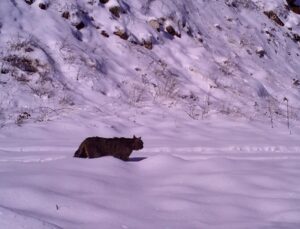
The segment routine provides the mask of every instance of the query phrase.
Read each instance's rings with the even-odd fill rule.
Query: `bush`
[[[38,64],[38,60],[33,60],[27,57],[22,57],[15,55],[10,55],[8,56],[3,58],[3,60],[7,62],[13,67],[15,67],[25,72],[31,73],[35,73],[38,72],[37,66]]]

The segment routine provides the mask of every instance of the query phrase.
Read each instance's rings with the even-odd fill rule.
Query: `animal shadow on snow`
[[[129,158],[128,161],[129,162],[137,162],[147,159],[147,157],[131,157],[133,158]]]

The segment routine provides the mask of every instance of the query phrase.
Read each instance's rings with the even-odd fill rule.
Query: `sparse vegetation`
[[[143,16],[137,14],[132,2],[113,0],[89,0],[81,2],[71,1],[54,1],[42,0],[23,0],[29,5],[34,4],[29,8],[47,17],[50,12],[42,13],[39,8],[46,10],[50,5],[54,17],[64,25],[56,29],[60,31],[70,27],[62,40],[53,33],[52,41],[58,38],[54,44],[38,37],[36,33],[32,35],[16,34],[6,45],[6,50],[0,50],[1,67],[0,87],[15,84],[36,99],[42,101],[50,100],[61,106],[72,106],[76,102],[71,95],[76,92],[78,85],[85,85],[86,89],[111,97],[110,92],[115,90],[112,85],[118,85],[122,91],[112,93],[112,97],[126,95],[130,104],[135,106],[145,101],[154,100],[154,104],[172,102],[182,108],[193,119],[201,119],[214,112],[229,115],[236,113],[246,114],[248,109],[243,107],[249,97],[258,104],[254,109],[271,122],[272,128],[277,123],[277,119],[285,117],[285,111],[272,87],[272,79],[266,79],[263,83],[268,90],[256,90],[251,83],[263,79],[268,73],[267,65],[274,62],[274,54],[286,53],[292,66],[299,55],[290,40],[299,43],[298,31],[289,22],[286,29],[276,26],[268,18],[283,27],[290,12],[282,5],[272,9],[264,7],[262,2],[249,0],[225,0],[228,15],[224,15],[223,20],[213,20],[208,25],[197,21],[201,12],[200,5],[211,4],[210,1],[199,1],[192,4],[167,1],[144,1],[139,8]],[[112,56],[115,50],[122,52],[123,57],[126,53],[130,58],[128,65],[139,63],[133,75],[140,76],[135,83],[124,86],[121,82],[134,82],[130,72],[126,72],[126,61],[118,59],[118,55]],[[288,84],[291,89],[296,95],[300,85],[298,75],[294,73],[291,67],[287,77],[294,80],[287,81],[278,87],[287,91]],[[256,28],[251,22],[240,17],[239,12],[244,9],[260,17],[260,24]],[[192,89],[198,101],[193,101],[185,94]],[[291,112],[292,102],[283,101],[289,105],[289,118],[293,119]],[[71,94],[58,92],[61,87],[69,89]],[[232,96],[244,102],[231,103]],[[167,9],[159,13],[152,10],[160,7]],[[244,53],[249,64],[240,65],[244,60]],[[268,97],[276,99],[277,103],[268,102]],[[190,66],[200,71],[188,71]],[[6,26],[1,20],[0,30]],[[126,41],[114,39],[115,35]],[[201,19],[207,19],[208,15],[202,15]],[[293,98],[288,92],[285,97]],[[276,68],[274,78],[279,74]],[[216,38],[216,33],[223,37]],[[287,47],[287,52],[281,47]],[[259,61],[259,67],[254,62]],[[176,39],[182,35],[183,39]],[[116,70],[119,66],[123,70]],[[257,100],[252,96],[259,96]],[[257,55],[263,59],[258,60]],[[240,31],[235,31],[235,26]],[[263,69],[260,73],[257,69]]]
[[[175,99],[178,94],[178,89],[179,91],[178,84],[178,75],[169,70],[168,67],[167,63],[161,60],[157,61],[158,67],[154,72],[156,79],[155,89],[156,93],[155,94],[155,98],[160,97],[171,99]]]
[[[19,114],[16,120],[16,123],[19,127],[20,126],[27,120],[31,117],[30,113],[26,112],[21,112],[23,113]]]
[[[267,100],[268,104],[268,108],[269,116],[270,120],[271,128],[274,128],[274,120],[275,106],[274,102],[276,102],[271,98],[269,97]]]
[[[289,101],[287,97],[284,97],[283,100],[286,104],[286,113],[287,123],[287,127],[291,134],[290,125],[290,118],[289,105]]]
[[[127,89],[128,93],[128,96],[129,100],[128,100],[130,105],[137,106],[142,102],[145,100],[146,92],[147,94],[145,86],[141,86],[138,84],[128,84],[129,88]]]
[[[38,67],[40,64],[38,60],[37,59],[33,60],[28,57],[22,57],[15,55],[10,55],[5,57],[2,59],[13,67],[20,69],[22,71],[29,73],[34,73],[38,72]]]
[[[210,90],[211,89],[209,89],[206,96],[205,97],[204,103],[203,106],[201,118],[204,119],[204,118],[209,112],[211,103],[210,100],[211,95],[209,94],[211,93]]]
[[[239,8],[256,9],[257,7],[253,1],[249,0],[225,0],[225,4],[229,6],[230,7]]]
[[[192,92],[191,91],[190,95],[186,96],[182,96],[182,99],[187,103],[185,112],[187,113],[187,114],[191,119],[198,120],[203,110],[200,105],[199,102],[199,97],[197,96]]]

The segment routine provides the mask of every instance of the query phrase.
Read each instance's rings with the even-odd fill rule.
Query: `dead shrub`
[[[236,8],[237,9],[241,8],[252,9],[256,9],[258,8],[255,3],[251,0],[225,0],[225,4],[230,7]]]
[[[178,82],[177,78],[178,76],[174,73],[166,69],[162,70],[159,70],[155,73],[158,77],[157,83],[155,88],[156,92],[156,97],[166,97],[164,98],[174,99],[178,94]]]
[[[9,51],[12,52],[21,51],[30,52],[34,51],[34,42],[33,42],[31,37],[27,38],[28,39],[23,39],[19,37],[18,37],[16,41],[11,41],[7,43],[9,47]]]
[[[3,58],[3,60],[10,64],[13,67],[15,67],[25,72],[31,73],[35,73],[39,71],[38,70],[37,66],[39,65],[39,61],[37,59],[33,60],[27,57],[22,57],[15,55],[10,55],[8,56]]]
[[[18,126],[21,126],[23,124],[25,124],[23,123],[31,117],[31,115],[27,112],[23,112],[19,114],[15,122]]]

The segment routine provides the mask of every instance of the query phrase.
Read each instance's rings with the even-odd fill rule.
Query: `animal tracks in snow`
[[[229,146],[225,147],[154,147],[144,148],[141,152],[135,153],[135,156],[151,157],[161,155],[170,155],[187,160],[202,160],[214,158],[223,158],[239,160],[282,160],[291,159],[300,160],[300,147],[274,146]],[[74,149],[70,147],[32,146],[27,147],[0,147],[0,162],[10,162],[33,163],[51,162],[68,158],[72,158]]]
[[[30,146],[28,147],[1,147],[0,150],[0,162],[11,162],[32,163],[39,163],[55,161],[64,159],[68,157],[65,152],[70,152],[73,150],[72,149],[65,147],[46,147],[34,146]]]
[[[147,148],[142,151],[148,156],[162,154],[170,154],[183,159],[188,160],[202,159],[219,158],[237,159],[244,160],[269,160],[292,159],[300,159],[300,147],[273,146],[229,146],[227,147],[215,147],[217,148],[209,147],[180,147],[178,148],[160,147]]]
[[[66,158],[65,156],[55,157],[43,157],[35,156],[37,157],[29,156],[25,156],[23,157],[11,157],[5,158],[5,157],[0,159],[0,162],[16,162],[29,163],[36,162],[40,163],[53,161],[60,160]]]

